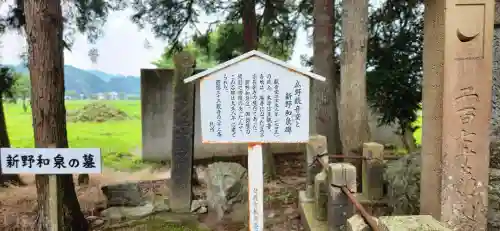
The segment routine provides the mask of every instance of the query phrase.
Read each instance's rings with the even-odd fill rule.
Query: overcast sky
[[[83,69],[95,69],[112,74],[118,74],[138,76],[141,68],[155,67],[150,63],[159,58],[167,44],[163,41],[155,38],[151,31],[148,29],[139,30],[136,25],[129,20],[132,10],[115,12],[110,15],[104,29],[105,35],[94,45],[88,44],[84,35],[77,36],[71,52],[66,50],[64,54],[65,64],[71,65]],[[21,36],[14,32],[10,32],[0,38],[3,47],[0,50],[1,63],[6,64],[19,64],[21,61],[19,55],[23,50],[25,46],[25,41]],[[305,31],[300,31],[297,40],[293,55],[290,62],[295,65],[300,65],[300,55],[305,54],[312,55],[312,49],[307,46],[307,36]],[[98,48],[99,54],[97,63],[93,64],[88,55],[88,51],[92,48]],[[199,21],[206,22],[211,22],[213,19],[205,17]],[[199,23],[198,27],[202,29],[207,27],[207,23]],[[151,47],[148,49],[144,48],[146,39]],[[5,7],[2,7],[0,10],[5,12]]]

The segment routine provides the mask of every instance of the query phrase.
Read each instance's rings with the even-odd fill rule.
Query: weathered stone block
[[[367,158],[362,165],[362,192],[366,199],[379,199],[383,197],[383,184],[380,183],[383,181],[383,172],[384,168],[383,164],[384,150],[384,146],[380,144],[372,142],[368,143],[363,143],[363,157]]]
[[[248,215],[248,180],[247,171],[244,167],[237,163],[221,162],[217,162],[207,166],[206,173],[205,182],[207,186],[207,199],[209,210],[216,213],[219,220],[221,220],[225,217],[231,218],[232,221],[247,221]]]
[[[327,181],[327,175],[325,171],[322,172],[316,175],[315,180],[315,185],[314,183],[315,188],[314,190],[315,194],[314,201],[315,204],[314,215],[317,220],[326,221],[327,219],[327,213],[328,195],[329,185]]]
[[[348,219],[347,224],[347,230],[345,231],[370,231],[372,230],[369,226],[364,220],[363,217],[358,214],[355,215]],[[377,224],[379,223],[377,218],[373,217],[372,218]]]
[[[305,191],[299,191],[299,209],[301,217],[301,221],[305,231],[328,231],[328,229],[327,222],[315,219],[314,214],[314,205],[311,201],[307,200]]]
[[[107,207],[116,206],[142,206],[146,204],[145,198],[141,192],[139,186],[137,182],[125,182],[127,183],[114,184],[106,185],[101,187],[102,193],[106,196],[107,200]]]
[[[452,231],[429,215],[415,215],[413,216],[387,216],[379,217],[379,227],[380,231],[441,231]]]
[[[352,204],[348,200],[347,196],[342,192],[341,188],[337,187],[329,187],[328,207],[327,211],[328,215],[328,224],[329,230],[334,231],[341,229],[345,229],[347,224],[347,219],[351,217],[354,213],[354,208]],[[335,163],[330,165],[329,175],[330,184],[336,186],[346,186],[350,192],[355,193],[357,185],[356,184],[356,167],[349,163]]]
[[[314,135],[310,136],[309,140],[306,146],[306,162],[307,160],[306,169],[306,195],[308,199],[312,200],[315,194],[314,189],[314,182],[316,174],[323,170],[321,165],[313,163],[318,155],[327,154],[327,140],[325,136],[319,135]],[[323,158],[324,163],[328,163],[328,157]]]

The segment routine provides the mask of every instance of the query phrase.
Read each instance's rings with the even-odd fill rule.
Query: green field
[[[99,101],[106,103],[124,111],[132,118],[128,120],[116,121],[108,121],[103,123],[89,122],[68,122],[68,130],[69,146],[74,148],[85,147],[96,147],[101,148],[103,155],[103,160],[105,165],[122,169],[131,169],[140,167],[139,158],[135,156],[131,158],[122,158],[125,156],[130,156],[131,152],[135,154],[140,153],[141,147],[141,140],[140,101],[137,100],[133,101],[121,100],[119,101]],[[6,116],[7,125],[12,147],[20,148],[23,147],[34,147],[34,143],[31,114],[30,110],[25,113],[22,108],[22,104],[5,104]],[[66,107],[68,112],[81,108],[92,101],[66,101]]]
[[[420,145],[421,145],[421,141],[422,131],[421,126],[422,128],[422,116],[419,116],[417,120],[417,121],[414,122],[414,125],[419,127],[413,134],[413,135],[415,139],[417,144]]]
[[[101,148],[103,155],[103,161],[106,166],[122,169],[135,169],[143,166],[137,154],[141,151],[141,138],[140,101],[136,100],[132,101],[122,100],[117,101],[99,101],[115,107],[126,112],[132,119],[117,121],[109,121],[101,123],[91,122],[68,122],[68,134],[70,147],[96,147]],[[11,141],[12,147],[33,147],[34,143],[32,126],[31,111],[24,113],[21,104],[5,104],[6,116],[8,131]],[[66,107],[68,112],[79,109],[92,101],[66,101]],[[414,134],[418,144],[420,144],[421,138],[421,131],[419,128]],[[416,123],[416,125],[421,125],[421,117]]]

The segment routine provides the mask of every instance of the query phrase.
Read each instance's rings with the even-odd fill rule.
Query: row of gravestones
[[[371,230],[368,224],[363,218],[358,215],[354,215],[354,206],[347,198],[341,190],[329,185],[344,185],[352,192],[356,192],[357,184],[356,176],[357,168],[349,163],[329,163],[328,159],[323,157],[319,159],[313,158],[329,152],[325,149],[327,142],[326,136],[316,135],[310,137],[307,147],[307,166],[318,166],[320,171],[312,168],[308,168],[307,173],[306,190],[299,193],[299,206],[302,217],[302,221],[307,230],[323,231],[330,230],[337,230],[360,231]],[[390,231],[417,230],[449,231],[450,230],[432,217],[427,215],[411,215],[416,213],[401,213],[404,214],[411,214],[404,216],[385,216],[377,218],[373,217],[372,225],[378,226],[379,230]],[[382,176],[376,177],[378,170],[384,165],[378,160],[366,162],[363,166],[363,175],[372,175],[367,178],[363,177],[363,195],[367,199],[374,197],[379,198],[383,196],[382,187],[384,180]],[[363,146],[363,153],[372,156],[372,158],[381,158],[384,152],[382,144],[372,143],[365,143]],[[321,165],[314,165],[313,162],[319,162]],[[310,180],[314,179],[314,183]],[[416,193],[418,197],[420,193]]]

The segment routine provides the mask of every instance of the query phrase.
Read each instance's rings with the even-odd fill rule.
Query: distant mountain
[[[140,94],[140,78],[135,76],[127,76],[110,74],[95,70],[85,70],[74,67],[70,65],[65,65],[64,67],[66,91],[74,91],[79,94],[82,93],[88,95],[94,93],[115,91],[116,92],[128,94]],[[10,66],[16,72],[24,74],[29,74],[28,68],[24,65],[18,65],[16,66]]]
[[[97,70],[86,70],[86,71],[99,77],[103,80],[105,81],[109,81],[114,78],[128,78],[130,77],[137,78],[137,76],[129,76],[117,74],[110,74]]]
[[[112,75],[101,71],[95,70],[88,70],[86,71],[98,77],[107,82],[112,78],[116,77],[116,75]]]

